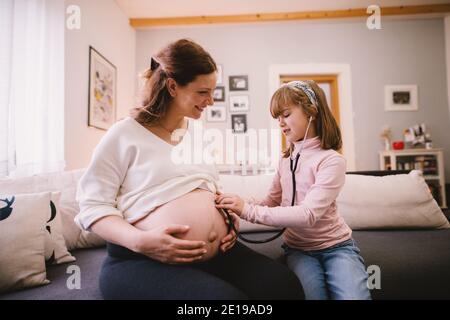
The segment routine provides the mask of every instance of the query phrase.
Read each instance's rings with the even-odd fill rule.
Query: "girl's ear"
[[[178,85],[176,81],[172,78],[168,78],[166,84],[168,90],[170,95],[174,98],[175,96],[176,98],[177,89]]]

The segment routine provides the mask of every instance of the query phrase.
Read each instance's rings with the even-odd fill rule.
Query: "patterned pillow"
[[[45,226],[46,230],[45,243],[45,256],[47,265],[54,264],[59,264],[63,263],[72,262],[76,260],[68,251],[63,234],[62,224],[61,220],[62,216],[60,206],[60,200],[61,192],[51,192],[51,199],[49,205],[50,210],[49,212],[48,219]]]
[[[10,291],[49,283],[46,278],[45,257],[45,238],[47,231],[45,226],[51,211],[50,207],[51,193],[47,192],[38,194],[8,195],[0,195],[0,241],[2,249],[0,251],[0,292]]]
[[[78,181],[84,172],[84,168],[78,170],[52,173],[12,179],[10,178],[4,179],[0,179],[0,194],[5,193],[23,194],[30,193],[53,192],[61,192],[61,197],[59,203],[59,210],[61,219],[62,231],[65,241],[68,250],[79,248],[86,248],[106,245],[105,241],[92,232],[83,231],[74,223],[74,218],[79,212],[79,206],[75,198]]]

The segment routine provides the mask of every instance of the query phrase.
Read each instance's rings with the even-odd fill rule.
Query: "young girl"
[[[284,153],[268,194],[264,200],[260,201],[251,200],[245,201],[235,194],[223,194],[216,197],[217,207],[231,210],[245,220],[272,226],[286,228],[283,245],[288,266],[295,272],[302,284],[307,299],[371,299],[367,284],[367,274],[360,252],[351,236],[352,232],[337,211],[336,199],[344,183],[346,170],[346,160],[336,151],[342,148],[342,143],[340,130],[327,105],[324,93],[314,81],[294,81],[280,87],[273,95],[270,108],[272,116],[278,119],[279,125],[290,147]]]

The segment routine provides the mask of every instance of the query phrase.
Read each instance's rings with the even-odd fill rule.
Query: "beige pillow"
[[[61,211],[62,228],[67,248],[71,250],[79,248],[86,248],[104,246],[106,242],[101,238],[93,233],[82,230],[74,223],[74,218],[79,212],[79,205],[76,199],[76,193],[78,181],[84,173],[86,169],[79,169],[75,170],[53,173],[45,175],[47,182],[45,187],[48,190],[54,191],[58,190],[61,191],[60,207]]]
[[[76,259],[68,252],[65,241],[62,231],[61,218],[61,211],[59,203],[61,194],[58,192],[51,192],[51,199],[49,205],[50,209],[49,213],[47,217],[48,218],[45,226],[47,231],[45,238],[45,256],[47,264],[59,264],[76,261]]]
[[[45,225],[49,215],[51,194],[47,193],[16,195],[6,195],[0,194],[0,238],[1,247],[0,254],[0,292],[10,291],[50,283],[46,278],[45,257],[45,240],[46,232]]]
[[[63,232],[68,249],[70,250],[78,248],[88,248],[101,246],[105,245],[105,241],[94,233],[82,230],[75,224],[74,219],[79,212],[79,205],[75,198],[76,194],[76,186],[74,186],[65,190],[62,200],[60,204]]]
[[[381,177],[358,175],[346,175],[345,185],[337,199],[337,205],[338,211],[347,223],[353,230],[370,229],[405,229],[409,228],[416,229],[443,229],[450,228],[450,224],[434,199],[425,181],[421,171],[414,170],[407,174],[393,175]]]

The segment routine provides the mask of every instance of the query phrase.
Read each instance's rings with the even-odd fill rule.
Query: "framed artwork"
[[[237,95],[235,96],[231,96],[229,97],[230,103],[230,112],[238,112],[249,111],[249,96],[247,95]]]
[[[224,102],[225,100],[225,87],[223,86],[217,86],[214,91],[213,95],[214,97],[214,101],[220,102]]]
[[[240,76],[230,76],[229,79],[229,90],[232,91],[247,91],[249,86],[248,81],[248,76],[244,75]]]
[[[417,85],[385,85],[385,111],[414,111],[418,110],[418,90]]]
[[[210,122],[222,122],[226,121],[226,110],[225,106],[211,106],[206,109],[207,115],[207,121]]]
[[[91,46],[89,48],[89,79],[88,126],[95,127],[106,131],[116,120],[116,87],[117,71],[115,66]]]
[[[217,80],[216,84],[222,84],[223,82],[223,70],[222,65],[217,64]]]
[[[246,133],[247,131],[247,115],[245,114],[237,114],[235,115],[231,115],[232,131],[234,133]]]

